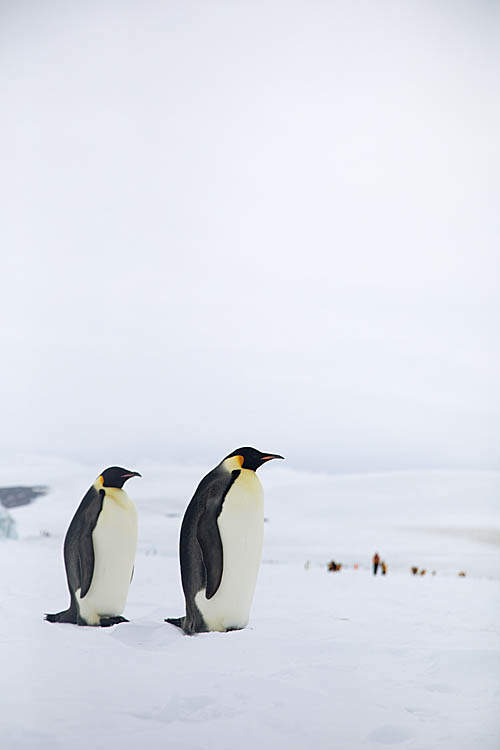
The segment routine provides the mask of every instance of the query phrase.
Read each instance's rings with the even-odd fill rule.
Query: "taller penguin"
[[[262,485],[256,474],[258,468],[271,459],[284,457],[276,454],[263,453],[251,447],[243,447],[230,454],[202,479],[187,509],[182,522],[180,540],[180,559],[182,583],[186,602],[186,616],[181,618],[169,618],[165,621],[180,627],[186,634],[211,631],[225,631],[241,629],[247,626],[262,552],[264,517]]]
[[[67,610],[54,614],[47,614],[46,619],[51,622],[60,622],[107,627],[127,620],[121,615],[124,610],[133,571],[137,541],[137,512],[134,504],[123,489],[123,485],[129,478],[142,475],[119,467],[112,467],[105,470],[92,485],[81,502],[72,520],[64,541],[64,556],[68,586],[70,593],[70,605]]]

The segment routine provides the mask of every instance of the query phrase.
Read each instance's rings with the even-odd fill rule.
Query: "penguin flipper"
[[[223,566],[223,550],[216,515],[206,511],[200,519],[197,532],[197,538],[201,548],[207,578],[205,595],[207,599],[213,598],[218,589],[222,578]]]
[[[224,500],[230,488],[241,472],[235,469],[231,474],[229,481],[226,480],[222,488],[220,482],[216,482],[207,489],[206,507],[198,522],[197,533],[197,539],[202,552],[203,562],[206,572],[206,586],[205,595],[207,599],[211,599],[219,589],[223,571],[223,548],[218,526],[217,519],[221,512]]]
[[[103,489],[98,490],[92,485],[82,501],[71,523],[66,536],[64,546],[64,551],[69,590],[73,593],[80,589],[80,598],[84,597],[90,588],[94,571],[94,553],[92,535],[101,511],[105,494]]]
[[[92,538],[92,533],[86,535],[80,540],[79,551],[80,578],[81,586],[80,597],[84,598],[89,591],[93,577],[95,560]]]

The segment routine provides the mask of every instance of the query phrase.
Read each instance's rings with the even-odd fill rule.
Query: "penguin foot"
[[[130,621],[121,616],[114,616],[110,617],[100,617],[100,627],[109,627],[124,622],[128,622]]]

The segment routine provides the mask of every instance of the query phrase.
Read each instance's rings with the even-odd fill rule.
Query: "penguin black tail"
[[[52,614],[45,614],[45,620],[53,623],[58,622],[71,623],[76,624],[76,619],[75,614],[71,606],[68,610],[62,611],[58,613]]]
[[[181,629],[185,629],[184,628],[185,617],[181,617],[179,618],[165,618],[165,620],[164,621],[177,627]]]

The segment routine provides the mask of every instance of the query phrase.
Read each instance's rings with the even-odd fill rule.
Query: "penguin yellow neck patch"
[[[235,456],[232,456],[224,460],[224,465],[227,469],[229,471],[237,470],[242,468],[244,460],[243,456],[239,455]]]

